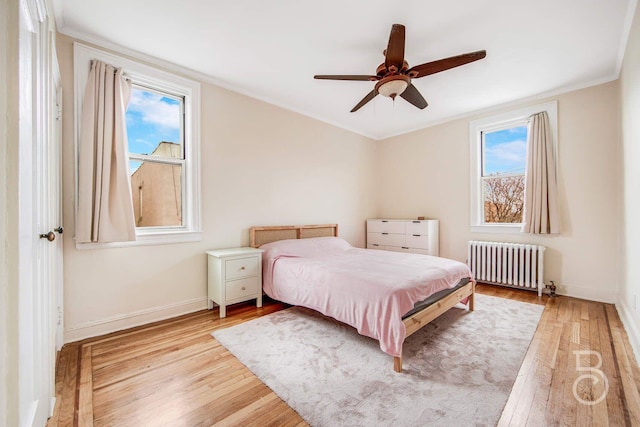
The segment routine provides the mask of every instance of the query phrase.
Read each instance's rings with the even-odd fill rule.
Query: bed
[[[378,340],[382,351],[393,357],[395,372],[402,372],[402,344],[406,338],[460,302],[465,302],[473,312],[475,284],[466,265],[457,261],[423,255],[355,248],[338,236],[337,224],[320,225],[252,227],[250,231],[250,245],[263,249],[263,291],[272,298],[289,304],[307,307],[354,327],[361,334]]]

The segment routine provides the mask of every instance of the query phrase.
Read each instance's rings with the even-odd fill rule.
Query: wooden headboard
[[[256,248],[264,244],[287,239],[297,239],[319,237],[325,237],[329,236],[336,237],[338,234],[338,224],[325,224],[323,225],[311,225],[289,226],[255,226],[250,228],[250,246]]]

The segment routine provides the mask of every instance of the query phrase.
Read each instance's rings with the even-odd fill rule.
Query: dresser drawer
[[[249,277],[247,278],[226,282],[226,301],[232,301],[238,299],[245,299],[248,297],[257,295],[257,281],[255,277]]]
[[[429,235],[429,223],[426,221],[411,221],[406,223],[406,234],[411,235],[415,234],[418,235]]]
[[[225,260],[225,278],[228,280],[238,279],[239,278],[257,275],[259,266],[258,262],[259,258],[255,257],[240,258],[238,259]]]
[[[420,235],[408,234],[406,237],[406,246],[413,248],[422,249],[429,249],[429,240],[427,235]]]
[[[378,233],[368,233],[367,238],[367,244],[374,244],[390,246],[401,246],[405,245],[405,234]]]
[[[405,222],[401,221],[385,220],[377,220],[367,220],[367,232],[390,233],[405,234]]]

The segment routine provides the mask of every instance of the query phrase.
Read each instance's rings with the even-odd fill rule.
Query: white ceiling
[[[602,83],[618,78],[627,37],[637,0],[407,0],[403,1],[375,0],[233,0],[53,0],[59,32],[110,47],[118,46],[188,68],[206,76],[206,80],[227,88],[376,139],[380,139],[418,129],[499,105]],[[380,95],[354,114],[348,111],[373,88],[374,82],[313,80],[314,74],[374,74],[383,57],[393,22],[406,25],[405,57],[411,66],[467,52],[486,49],[486,59],[412,81],[430,104],[421,111],[399,98],[394,102]]]

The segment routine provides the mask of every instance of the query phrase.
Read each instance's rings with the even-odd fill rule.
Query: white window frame
[[[184,168],[183,223],[182,227],[144,227],[136,228],[136,241],[107,243],[76,243],[77,249],[89,249],[193,242],[202,240],[201,220],[200,165],[200,84],[192,80],[145,65],[137,61],[75,42],[74,47],[75,111],[75,194],[77,195],[78,184],[78,147],[83,97],[90,69],[90,60],[97,59],[124,70],[124,75],[135,83],[184,97],[184,144],[185,164]],[[75,196],[75,213],[77,219],[77,196]]]
[[[496,115],[476,120],[470,122],[469,132],[470,144],[470,226],[471,232],[496,233],[520,233],[522,223],[493,223],[489,224],[484,222],[484,213],[482,185],[483,181],[482,176],[482,132],[497,130],[513,126],[524,121],[528,122],[530,117],[545,110],[548,115],[553,141],[554,153],[556,160],[556,169],[558,164],[557,158],[557,101],[552,101],[544,104],[527,107]]]

